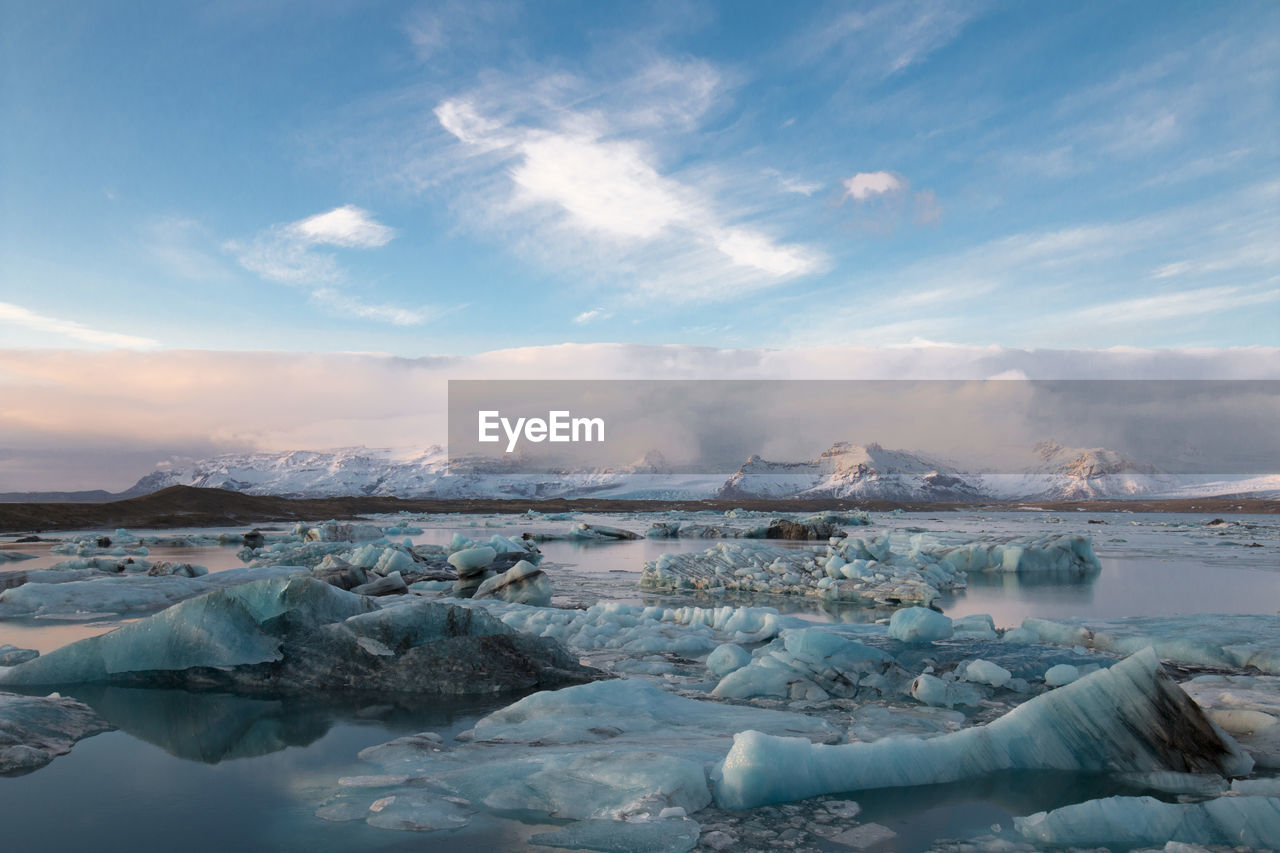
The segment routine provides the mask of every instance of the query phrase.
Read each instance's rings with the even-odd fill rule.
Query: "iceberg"
[[[894,738],[868,743],[827,746],[750,731],[740,733],[718,772],[715,800],[723,808],[740,809],[832,793],[951,782],[1011,769],[1144,773],[1163,770],[1229,776],[1247,776],[1254,763],[1226,733],[1212,723],[1163,670],[1154,652],[1146,649],[1109,668],[1032,699],[989,724],[926,740]]]
[[[641,587],[662,590],[735,590],[762,593],[816,596],[829,600],[898,606],[913,603],[928,605],[938,600],[940,590],[964,587],[963,575],[950,564],[922,553],[892,554],[887,536],[869,540],[859,538],[833,539],[822,551],[815,547],[789,548],[749,541],[722,542],[700,553],[667,553],[643,565]]]
[[[137,573],[107,574],[93,569],[50,569],[48,578],[29,579],[24,585],[0,591],[0,619],[67,617],[86,619],[122,614],[153,612],[213,591],[270,578],[294,576],[309,573],[305,568],[285,566],[235,569],[200,575],[197,567],[180,568],[188,564],[147,564],[147,574]],[[88,580],[70,580],[65,577],[67,572],[90,572]],[[150,574],[158,569],[162,571],[178,570],[172,574]]]
[[[1192,844],[1274,849],[1280,848],[1280,799],[1272,797],[1221,797],[1198,803],[1168,803],[1149,797],[1113,797],[1086,801],[1026,817],[1014,818],[1014,825],[1020,835],[1030,841],[1058,846],[1162,846],[1169,842]]]
[[[921,607],[910,607],[895,611],[891,616],[888,633],[891,638],[906,642],[929,642],[948,639],[953,635],[953,624],[951,619],[940,612]]]
[[[1182,684],[1183,689],[1201,706],[1212,721],[1231,734],[1254,759],[1258,766],[1273,769],[1280,769],[1280,676],[1222,675],[1202,675]]]
[[[966,572],[1005,572],[1009,573],[1050,572],[1081,574],[1095,573],[1101,570],[1101,565],[1093,550],[1091,536],[1075,534],[1050,534],[1038,537],[1012,538],[1002,542],[979,542],[956,545],[943,545],[927,548],[927,552],[938,559],[947,560],[959,570]]]
[[[772,608],[730,606],[714,608],[687,607],[671,608],[604,602],[582,610],[567,610],[506,604],[491,600],[482,600],[470,605],[483,608],[507,625],[524,634],[555,639],[574,649],[615,651],[633,655],[673,653],[693,658],[708,654],[722,643],[746,644],[763,642],[776,637],[785,626],[792,623]]]
[[[31,772],[47,764],[57,756],[68,753],[77,741],[99,733],[110,731],[113,727],[84,704],[74,699],[56,696],[36,697],[0,692],[0,776],[15,776]]]
[[[473,594],[475,599],[497,598],[510,603],[516,603],[534,606],[550,606],[553,590],[552,585],[546,573],[541,569],[526,561],[522,560],[504,573],[493,575],[482,582]]]
[[[102,635],[82,640],[0,673],[0,684],[25,685],[91,683],[228,689],[269,693],[378,690],[411,693],[489,693],[588,681],[599,673],[579,665],[555,640],[521,635],[485,613],[437,601],[417,600],[383,609],[369,599],[307,577],[282,577],[212,592]]]
[[[1280,675],[1280,616],[1261,615],[1195,614],[1197,615],[1134,617],[1105,620],[1028,618],[1023,621],[1023,628],[1034,631],[1042,642],[1065,646],[1081,646],[1119,655],[1129,654],[1146,647],[1153,647],[1162,660],[1185,665],[1232,669],[1252,667],[1265,674]]]
[[[711,803],[706,771],[724,756],[736,730],[751,728],[820,741],[839,740],[839,732],[823,720],[799,714],[729,705],[677,696],[638,678],[606,681],[536,693],[481,719],[455,746],[442,745],[438,737],[426,734],[401,738],[363,751],[359,757],[376,765],[375,784],[367,787],[343,786],[321,810],[369,820],[371,805],[392,797],[417,796],[424,814],[431,816],[442,802],[466,801],[475,810],[530,813],[556,819],[610,822],[590,827],[574,824],[564,830],[574,838],[639,838],[646,833],[631,826],[647,819],[693,829],[677,816],[692,814]]]
[[[788,631],[779,639],[759,651],[749,663],[726,674],[711,693],[718,698],[745,699],[759,697],[820,701],[833,697],[848,698],[870,695],[878,697],[888,692],[890,685],[903,680],[905,676],[891,656],[882,651],[820,628]]]

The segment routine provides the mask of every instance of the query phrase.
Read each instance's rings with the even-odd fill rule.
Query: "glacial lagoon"
[[[264,697],[99,685],[60,689],[88,704],[117,730],[87,738],[34,774],[0,779],[0,819],[13,849],[150,849],[167,846],[178,836],[191,851],[240,848],[330,851],[524,849],[534,837],[578,824],[515,808],[479,809],[461,828],[402,833],[357,820],[321,820],[315,812],[352,793],[338,782],[378,772],[358,752],[416,732],[434,732],[445,745],[523,694],[471,697]],[[1274,516],[1232,516],[1219,523],[1199,515],[1081,514],[1064,517],[1038,512],[873,515],[868,526],[846,528],[851,536],[887,536],[897,549],[916,537],[991,539],[1065,533],[1090,535],[1102,570],[1085,574],[969,572],[965,587],[940,593],[937,604],[952,619],[989,613],[996,629],[1015,629],[1028,617],[1104,620],[1136,616],[1185,616],[1205,613],[1275,615],[1280,612],[1280,521]],[[741,841],[741,849],[790,839],[805,849],[849,850],[849,838],[825,830],[852,812],[841,805],[857,801],[856,825],[886,827],[893,835],[877,842],[874,833],[860,838],[869,850],[927,850],[940,839],[1012,834],[1014,818],[1102,797],[1151,793],[1149,787],[1099,773],[1005,770],[971,782],[931,784],[760,806],[744,812],[722,811],[714,804],[690,817]],[[666,554],[696,554],[716,545],[716,540],[675,538],[585,542],[555,538],[538,543],[557,607],[583,607],[606,601],[666,608],[772,607],[793,626],[876,626],[890,611],[807,596],[656,591],[639,587],[642,567]],[[497,535],[563,531],[570,521],[508,516],[378,518],[378,524],[404,523],[410,531],[390,541],[447,546],[457,535],[478,541]],[[0,622],[0,643],[47,652],[144,617],[142,613],[123,618],[15,619]],[[149,545],[146,558],[204,565],[212,574],[243,567],[238,545]],[[818,715],[842,725],[866,723],[875,735],[945,725],[944,711],[864,720],[847,703]],[[614,670],[629,677],[696,687],[696,661],[662,665],[662,656],[637,654],[634,662]],[[0,572],[39,570],[68,558],[44,543],[0,544],[0,550],[34,555],[30,560],[0,562]],[[574,518],[644,533],[658,515]],[[164,538],[216,535],[219,531],[129,531]],[[623,656],[587,651],[583,659],[616,667]],[[987,719],[1010,707],[997,691],[987,704]],[[682,749],[659,733],[650,738],[653,751]],[[683,849],[677,837],[649,849]],[[773,543],[777,547],[812,549],[815,543]]]

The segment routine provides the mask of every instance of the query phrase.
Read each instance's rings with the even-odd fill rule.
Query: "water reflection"
[[[859,792],[849,796],[863,807],[858,819],[887,825],[899,835],[872,850],[927,851],[939,837],[968,838],[992,833],[996,823],[1004,835],[1012,836],[1012,818],[1050,810],[1091,799],[1121,795],[1150,794],[1102,774],[1038,771],[1008,771],[955,783]]]
[[[449,728],[457,719],[471,719],[522,698],[523,693],[478,698],[424,697],[415,695],[365,696],[326,696],[322,701],[312,696],[268,699],[221,693],[95,685],[73,685],[59,690],[87,704],[119,730],[158,747],[175,757],[205,764],[263,756],[292,747],[307,747],[324,737],[336,723],[353,722],[372,724],[395,731],[414,732],[432,728]]]

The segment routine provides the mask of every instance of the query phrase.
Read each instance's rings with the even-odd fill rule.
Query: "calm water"
[[[516,697],[467,702],[415,698],[398,702],[286,703],[217,695],[85,687],[66,691],[91,704],[121,730],[81,741],[72,752],[33,774],[0,781],[0,821],[6,850],[203,850],[252,849],[315,851],[376,850],[516,850],[548,825],[489,819],[458,833],[406,833],[374,829],[360,822],[333,824],[312,815],[340,777],[369,771],[355,756],[361,749],[413,731],[438,731],[447,739]],[[877,516],[875,526],[850,530],[854,536],[890,531],[903,544],[912,533],[1024,535],[1071,531],[1092,533],[1104,570],[1090,579],[970,575],[968,589],[946,596],[943,608],[951,615],[990,612],[1001,627],[1016,625],[1026,616],[1097,616],[1280,612],[1280,518],[1233,516],[1251,527],[1206,528],[1206,517],[1114,514],[1056,519],[1036,513]],[[860,796],[864,816],[900,832],[885,850],[925,849],[937,836],[972,837],[1013,816],[1115,792],[1104,779],[1009,777],[988,779],[981,785],[945,786]],[[559,589],[558,602],[589,602],[600,599],[718,603],[718,599],[648,596],[636,588],[641,564],[669,550],[704,550],[713,541],[643,540],[595,545],[548,541],[541,546]],[[120,623],[0,622],[0,641],[46,651]],[[487,517],[467,524],[440,520],[413,541],[446,544],[455,531],[476,539],[569,525]],[[217,571],[240,566],[235,547],[153,548],[149,558],[196,562]],[[816,620],[856,620],[877,615],[856,609],[830,609],[804,598],[755,599]],[[62,560],[42,543],[0,547],[39,555],[37,560],[0,564],[0,571],[41,568]],[[622,517],[602,520],[643,532],[649,520]]]

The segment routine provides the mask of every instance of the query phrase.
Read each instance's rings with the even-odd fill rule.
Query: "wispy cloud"
[[[933,53],[955,40],[967,24],[985,11],[985,3],[950,3],[927,0],[890,0],[871,6],[861,5],[821,19],[796,42],[795,51],[812,62],[821,62],[836,56],[842,60],[831,66],[859,78],[874,79],[889,77],[926,60]]]
[[[1131,325],[1135,322],[1178,319],[1233,310],[1280,301],[1280,287],[1249,288],[1232,286],[1202,288],[1107,302],[1077,311],[1067,316],[1067,320],[1084,323]]]
[[[247,242],[229,241],[223,247],[236,257],[241,266],[267,280],[307,288],[314,303],[346,315],[403,326],[418,325],[437,317],[442,312],[432,307],[411,308],[366,302],[340,289],[348,275],[329,248],[370,250],[385,246],[394,238],[396,230],[379,222],[367,211],[352,205],[346,205],[293,222],[272,226]]]
[[[593,308],[574,316],[572,320],[575,324],[584,325],[599,320],[609,319],[613,315],[600,308]]]
[[[724,173],[712,162],[681,171],[670,167],[672,140],[695,132],[724,90],[721,74],[707,62],[653,57],[621,78],[597,82],[559,72],[533,78],[491,77],[483,86],[439,100],[432,111],[451,144],[441,147],[446,166],[431,171],[452,175],[444,189],[471,226],[552,268],[594,280],[607,270],[607,280],[630,301],[707,302],[731,299],[820,272],[830,264],[824,251],[784,238],[766,216],[731,199],[732,192],[777,178],[771,174]],[[806,196],[819,188],[791,181],[786,192]]]
[[[32,331],[99,347],[118,349],[151,349],[159,346],[158,341],[145,337],[95,329],[78,322],[45,316],[11,303],[0,302],[0,323],[5,323]]]

